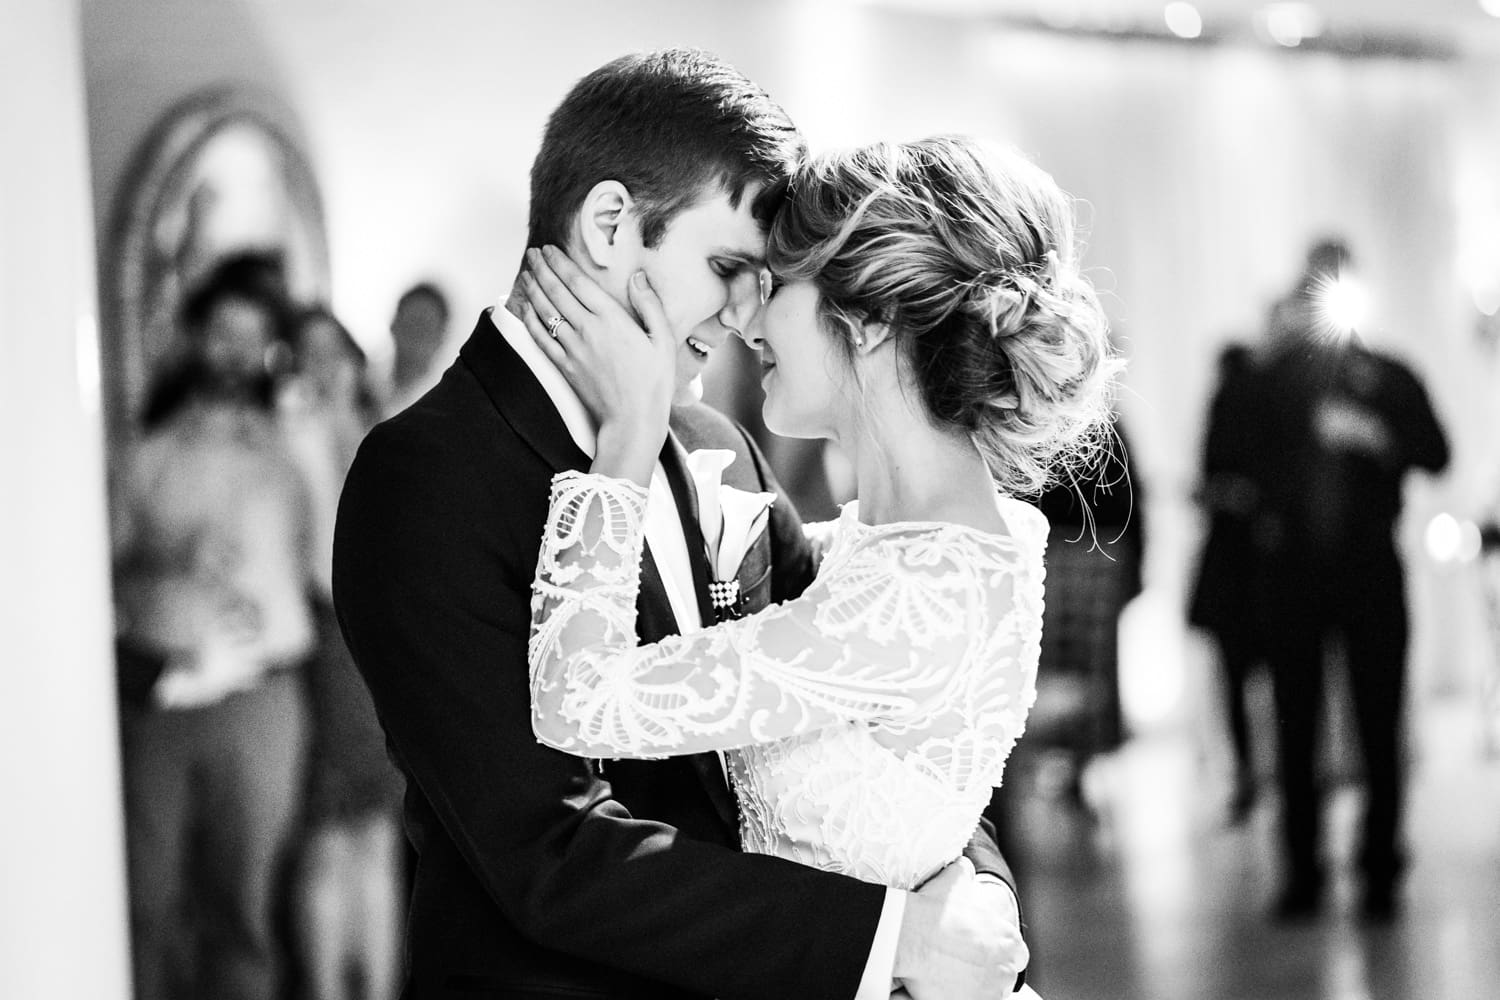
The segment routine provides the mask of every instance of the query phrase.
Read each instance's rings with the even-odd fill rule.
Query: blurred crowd
[[[1404,767],[1409,621],[1404,570],[1397,537],[1405,484],[1411,473],[1440,474],[1450,460],[1447,439],[1420,380],[1406,364],[1366,346],[1359,331],[1365,294],[1353,253],[1343,241],[1329,238],[1312,245],[1293,286],[1270,306],[1261,336],[1253,344],[1232,344],[1224,349],[1204,431],[1197,497],[1208,527],[1186,607],[1187,621],[1213,639],[1227,740],[1233,759],[1226,818],[1236,827],[1250,819],[1268,776],[1276,789],[1280,878],[1266,916],[1278,923],[1308,922],[1328,908],[1331,852],[1324,830],[1330,745],[1341,740],[1338,705],[1327,705],[1328,671],[1337,669],[1353,723],[1353,754],[1365,792],[1356,853],[1359,917],[1378,926],[1400,915],[1402,877],[1409,865],[1402,830],[1407,784]],[[1080,481],[1059,484],[1038,500],[1053,526],[1047,554],[1047,599],[1037,700],[1011,770],[1030,765],[1052,790],[1087,811],[1082,779],[1091,760],[1118,747],[1126,735],[1121,710],[1118,644],[1120,613],[1141,590],[1147,501],[1134,475],[1124,428],[1118,424],[1105,460]],[[991,811],[1001,826],[1020,803],[1010,780]],[[1255,713],[1246,695],[1260,679],[1270,686],[1271,711]]]
[[[111,461],[111,504],[119,688],[136,996],[278,996],[288,978],[307,997],[385,999],[397,990],[407,856],[399,822],[401,778],[389,760],[372,704],[344,645],[331,601],[332,532],[342,482],[364,433],[383,415],[408,404],[434,380],[433,367],[446,341],[448,301],[435,285],[420,284],[400,296],[391,325],[395,354],[390,379],[376,379],[358,342],[325,305],[294,303],[278,256],[242,252],[220,260],[183,298],[173,354],[154,379],[137,430]]]

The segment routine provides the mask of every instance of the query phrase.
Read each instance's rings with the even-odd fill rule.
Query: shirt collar
[[[564,422],[571,437],[580,450],[591,458],[596,454],[597,428],[584,405],[563,374],[534,341],[522,320],[510,312],[503,301],[490,311],[491,321],[501,335],[527,366],[541,385]]]

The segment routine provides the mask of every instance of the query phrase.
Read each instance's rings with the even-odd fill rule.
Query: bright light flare
[[[1169,30],[1178,37],[1185,39],[1195,39],[1201,35],[1203,26],[1202,17],[1194,5],[1187,2],[1173,2],[1167,4],[1164,10],[1164,19]]]
[[[1500,309],[1500,282],[1475,287],[1472,291],[1473,302],[1478,311],[1487,317],[1493,317]],[[1495,0],[1496,4],[1500,6],[1500,0]]]
[[[1119,688],[1122,712],[1130,729],[1137,733],[1160,731],[1179,721],[1187,699],[1189,671],[1180,611],[1171,595],[1150,586],[1123,608],[1118,619]]]
[[[1323,27],[1321,16],[1311,4],[1302,2],[1278,2],[1265,5],[1261,13],[1261,20],[1265,31],[1274,42],[1285,47],[1297,47],[1304,39],[1316,37],[1322,33]]]
[[[1494,17],[1500,18],[1500,0],[1479,0],[1479,5],[1484,12]]]
[[[1319,278],[1313,292],[1316,314],[1320,325],[1330,333],[1342,338],[1349,336],[1366,324],[1369,318],[1369,296],[1362,284],[1345,274],[1337,274]]]
[[[1445,512],[1435,515],[1429,522],[1424,533],[1424,546],[1427,554],[1435,563],[1453,565],[1468,563],[1477,558],[1481,550],[1481,536],[1478,526],[1470,520],[1460,519],[1449,513]]]

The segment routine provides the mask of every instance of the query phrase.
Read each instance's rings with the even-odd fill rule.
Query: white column
[[[0,326],[0,997],[75,997],[122,1000],[130,995],[123,848],[96,323],[95,264],[78,0],[5,0],[0,15]]]

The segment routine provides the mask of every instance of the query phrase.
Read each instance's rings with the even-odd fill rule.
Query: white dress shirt
[[[680,631],[687,633],[703,627],[696,600],[687,543],[664,469],[658,462],[653,472],[645,526],[647,544],[656,563]],[[597,429],[581,400],[558,368],[535,343],[523,322],[501,303],[490,312],[492,323],[541,384],[579,449],[592,458],[596,451]],[[879,923],[855,1000],[889,1000],[895,956],[905,904],[905,891],[887,887]]]

